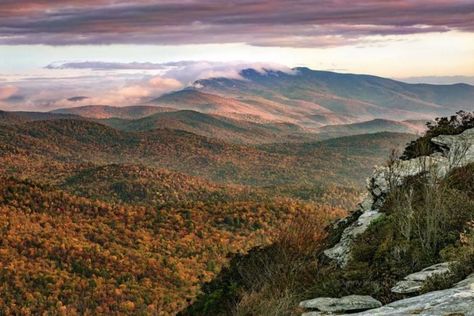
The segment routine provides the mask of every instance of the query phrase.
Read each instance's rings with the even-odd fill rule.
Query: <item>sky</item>
[[[127,1],[121,0],[0,0],[0,109],[29,109],[48,110],[53,108],[81,105],[93,102],[98,104],[129,105],[184,87],[197,79],[215,76],[237,76],[242,67],[290,69],[299,65],[319,70],[370,74],[416,82],[451,83],[460,81],[474,83],[474,0],[260,0],[178,0],[174,1],[148,0]]]

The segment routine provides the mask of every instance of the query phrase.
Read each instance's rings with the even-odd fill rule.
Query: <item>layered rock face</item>
[[[424,156],[405,161],[401,160],[397,160],[390,167],[377,167],[372,176],[367,181],[367,196],[362,203],[360,203],[356,212],[361,214],[353,223],[344,230],[338,243],[333,247],[324,251],[324,254],[329,258],[336,261],[339,266],[344,267],[350,258],[351,247],[353,240],[367,229],[371,223],[384,214],[379,211],[385,200],[385,199],[391,188],[401,185],[407,177],[414,176],[423,172],[430,172],[433,178],[440,178],[445,176],[452,168],[464,166],[474,161],[474,129],[469,129],[458,135],[441,135],[430,140],[441,148],[442,152],[438,152],[429,156]]]

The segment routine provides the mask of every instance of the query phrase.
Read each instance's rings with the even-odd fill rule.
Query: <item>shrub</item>
[[[427,292],[437,290],[448,288],[467,277],[469,274],[474,273],[474,220],[467,223],[466,228],[460,235],[457,243],[447,247],[441,251],[441,255],[444,260],[453,262],[448,273],[441,275],[436,275],[429,278],[422,289],[423,292]]]

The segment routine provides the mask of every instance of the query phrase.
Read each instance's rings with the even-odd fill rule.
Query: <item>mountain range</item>
[[[333,137],[386,131],[418,134],[424,131],[424,122],[462,110],[474,111],[474,87],[466,84],[441,85],[419,84],[410,84],[390,79],[367,75],[347,74],[313,70],[306,68],[296,68],[290,71],[244,69],[240,73],[240,78],[213,78],[198,80],[185,89],[166,94],[137,106],[118,107],[102,105],[95,105],[53,110],[52,114],[74,115],[93,120],[125,131],[143,131],[156,128],[165,128],[182,130],[208,137],[219,138],[229,142],[254,144],[278,142],[300,142],[325,139]]]
[[[289,72],[266,70],[245,69],[240,72],[241,78],[214,78],[198,80],[189,88],[162,96],[149,102],[153,104],[181,109],[197,110],[203,112],[238,117],[244,116],[248,119],[292,122],[307,128],[314,128],[324,125],[359,122],[379,118],[394,120],[431,119],[437,116],[447,115],[461,109],[468,111],[473,109],[474,87],[466,84],[440,85],[418,84],[410,84],[390,79],[367,75],[347,74],[323,71],[316,71],[306,68],[296,68]]]

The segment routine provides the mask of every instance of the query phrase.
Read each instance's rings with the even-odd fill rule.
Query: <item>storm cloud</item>
[[[0,2],[0,44],[42,44],[59,45],[82,44],[166,44],[170,45],[216,43],[245,43],[258,46],[319,47],[353,44],[372,36],[397,35],[437,32],[446,32],[452,30],[474,32],[474,2],[466,0],[355,0],[350,1],[334,0],[322,0],[318,1],[300,0],[287,1],[277,0],[252,1],[248,0],[213,1],[209,0],[158,1],[144,0],[134,2],[119,0],[83,0],[75,1],[31,0],[19,1],[8,0]]]

